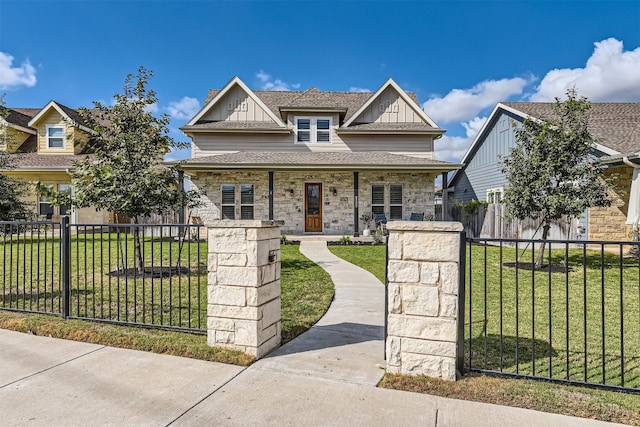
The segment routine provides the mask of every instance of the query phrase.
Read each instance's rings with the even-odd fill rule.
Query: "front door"
[[[322,184],[318,183],[305,183],[305,232],[322,232]]]

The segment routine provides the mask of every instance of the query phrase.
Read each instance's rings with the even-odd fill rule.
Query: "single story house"
[[[221,90],[210,90],[202,108],[181,130],[192,140],[192,156],[181,165],[195,186],[204,193],[204,206],[194,213],[206,222],[218,219],[256,219],[281,221],[283,233],[352,234],[356,236],[366,227],[374,226],[361,221],[362,214],[384,214],[388,220],[410,220],[412,213],[434,214],[434,181],[436,176],[461,166],[434,159],[434,142],[445,132],[420,107],[415,94],[405,92],[390,78],[376,92],[325,92],[312,87],[305,91],[253,91],[239,77],[233,77]]]
[[[573,238],[584,238],[590,240],[629,240],[631,236],[631,226],[640,214],[640,182],[638,175],[640,144],[640,103],[603,103],[593,102],[589,111],[589,131],[598,142],[592,151],[593,157],[608,166],[604,174],[617,176],[615,184],[617,193],[613,205],[608,208],[589,208],[582,218],[574,219],[575,223],[568,226],[571,230],[563,230],[561,225],[552,230],[552,238],[565,238],[568,231]],[[448,196],[463,204],[475,200],[500,204],[507,181],[501,171],[501,157],[507,156],[516,143],[516,130],[526,118],[542,119],[552,116],[554,103],[520,102],[504,102],[496,105],[492,112],[462,159],[463,167],[452,174],[446,189]],[[528,234],[517,237],[527,238],[533,235],[532,230],[528,230]]]

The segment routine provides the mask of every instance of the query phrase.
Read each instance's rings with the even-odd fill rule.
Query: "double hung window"
[[[62,149],[64,148],[64,126],[47,126],[47,148]]]
[[[221,189],[221,209],[222,219],[236,219],[236,207],[239,207],[240,219],[254,219],[254,184],[242,184],[238,186],[240,195],[239,200],[236,200],[236,193],[237,188],[236,184],[222,184]]]
[[[295,142],[300,144],[311,143],[331,143],[331,131],[332,119],[329,117],[299,117],[295,119]]]

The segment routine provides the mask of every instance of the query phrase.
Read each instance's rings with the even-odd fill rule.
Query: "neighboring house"
[[[23,108],[5,108],[8,112],[7,118],[1,118],[6,135],[0,147],[12,156],[16,168],[3,173],[31,183],[39,182],[52,188],[56,191],[72,191],[70,172],[73,167],[72,162],[88,155],[87,141],[91,130],[87,127],[78,111],[51,100],[43,109]],[[69,215],[72,223],[106,223],[109,219],[109,213],[96,210],[92,208],[73,209],[63,206],[52,206],[46,198],[38,196],[35,191],[31,191],[28,200],[33,206],[34,213],[41,219],[59,220],[61,215]]]
[[[365,225],[360,219],[363,213],[384,214],[388,220],[409,220],[412,213],[434,214],[434,181],[437,175],[461,166],[434,159],[434,143],[445,131],[423,112],[415,95],[404,91],[390,78],[374,93],[350,92],[324,92],[314,88],[303,91],[252,91],[236,76],[220,90],[210,91],[202,109],[181,130],[192,139],[192,157],[181,165],[196,187],[204,192],[204,207],[196,214],[206,221],[218,219],[252,219],[281,221],[283,233],[359,234]]]
[[[633,162],[640,164],[637,157],[640,150],[640,103],[597,103],[593,102],[589,111],[589,130],[598,143],[591,154],[609,166],[605,175],[616,174],[616,190],[619,195],[610,208],[589,208],[583,218],[574,220],[570,230],[563,229],[562,223],[555,230],[551,238],[566,238],[568,230],[573,238],[580,237],[592,240],[629,240],[632,222],[639,213],[640,182],[637,171],[629,163]],[[540,119],[552,116],[554,103],[506,102],[497,105],[469,148],[462,161],[464,167],[454,173],[448,183],[448,194],[460,203],[467,203],[474,199],[491,203],[500,203],[507,183],[501,171],[501,157],[507,156],[516,143],[516,130],[526,117]],[[536,229],[524,231],[520,238],[531,237]],[[623,162],[625,153],[633,153],[628,156],[627,163]],[[629,209],[630,196],[633,209]]]

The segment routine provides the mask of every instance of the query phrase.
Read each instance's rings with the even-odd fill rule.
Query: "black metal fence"
[[[536,263],[541,241],[467,238],[465,256],[466,274],[464,326],[464,370],[469,371],[549,380],[573,384],[640,392],[640,263],[638,242],[566,241],[547,241],[541,266]]]
[[[207,281],[207,247],[203,225],[163,224],[69,224],[66,216],[61,222],[0,222],[2,267],[0,309],[51,314],[65,317],[177,330],[206,331]]]

